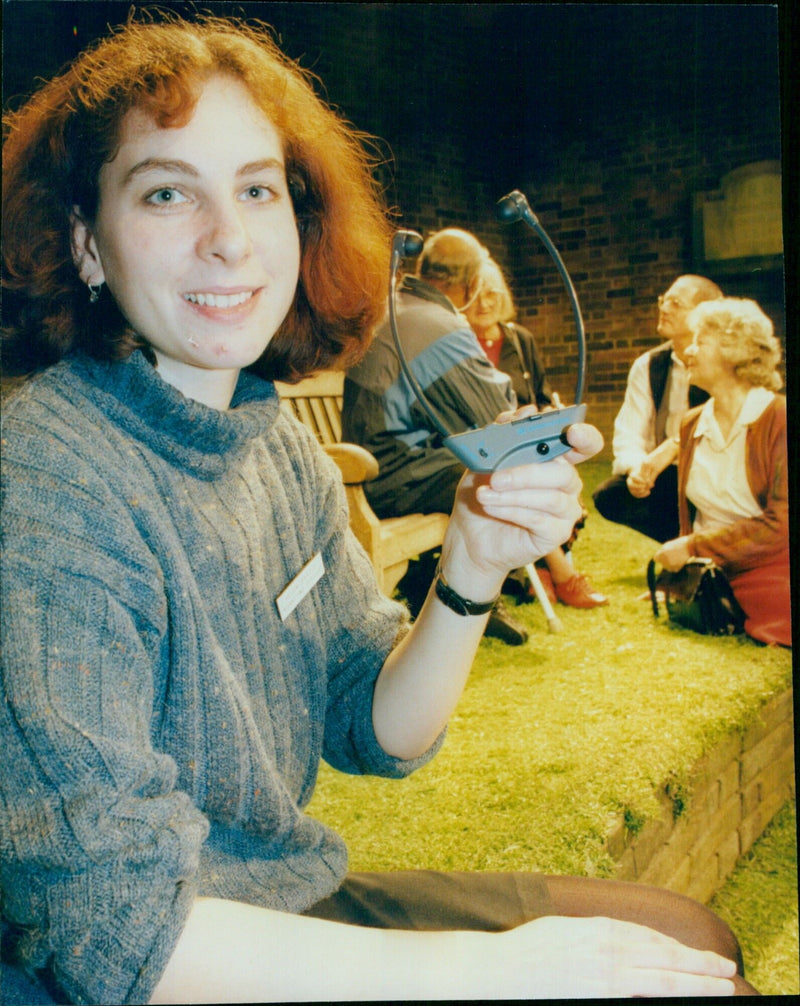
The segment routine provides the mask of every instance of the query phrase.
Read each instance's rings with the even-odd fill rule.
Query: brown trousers
[[[382,873],[350,873],[337,892],[308,909],[307,915],[355,925],[412,930],[456,930],[503,931],[543,916],[606,917],[643,924],[696,948],[715,952],[737,962],[736,995],[759,995],[743,977],[743,965],[738,941],[726,923],[705,906],[683,895],[647,885],[603,879],[551,876],[528,873],[441,872],[417,870]]]

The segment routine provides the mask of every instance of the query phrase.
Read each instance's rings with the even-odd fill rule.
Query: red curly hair
[[[169,16],[159,23],[130,21],[78,57],[66,71],[43,86],[19,111],[5,116],[3,216],[4,364],[7,373],[23,373],[54,363],[73,347],[104,359],[120,359],[146,344],[127,324],[110,295],[104,292],[98,304],[88,309],[86,288],[79,278],[71,252],[71,217],[76,208],[91,224],[98,207],[98,179],[101,166],[116,155],[123,117],[133,108],[145,110],[161,128],[180,127],[190,119],[203,82],[217,72],[232,74],[242,81],[282,138],[288,179],[301,241],[300,279],[292,307],[264,354],[251,368],[268,379],[297,380],[315,370],[352,364],[366,351],[373,328],[384,312],[390,235],[382,198],[372,174],[376,161],[368,152],[368,137],[345,122],[315,94],[311,75],[284,56],[262,26],[252,27],[228,18],[204,17],[192,22]]]

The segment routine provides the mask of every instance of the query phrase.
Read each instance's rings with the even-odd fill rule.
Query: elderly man
[[[699,389],[689,386],[684,356],[692,337],[686,326],[687,315],[700,302],[723,297],[720,288],[708,278],[684,274],[678,278],[658,301],[658,334],[668,341],[636,358],[630,370],[624,400],[614,423],[612,477],[597,488],[593,496],[598,512],[608,520],[628,526],[660,542],[671,540],[679,534],[677,478],[678,434],[682,417],[689,408],[702,403],[708,396]]]
[[[431,404],[449,429],[457,433],[492,422],[500,412],[516,407],[510,378],[491,364],[461,311],[478,295],[480,267],[490,254],[471,233],[451,227],[429,236],[417,262],[416,276],[405,275],[397,293],[398,325],[406,357]],[[364,487],[375,514],[383,518],[418,512],[450,512],[464,467],[447,449],[402,374],[387,318],[378,329],[366,358],[348,372],[344,385],[343,439],[365,446],[379,462],[380,474]],[[415,614],[433,578],[436,557],[429,555],[413,566],[399,586]],[[491,615],[486,633],[513,645],[521,645],[528,635],[500,601]]]

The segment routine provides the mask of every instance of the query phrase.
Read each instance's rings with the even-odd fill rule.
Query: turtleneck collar
[[[135,351],[128,359],[118,362],[99,361],[76,353],[54,369],[67,368],[84,385],[80,389],[119,427],[166,459],[202,478],[212,479],[223,474],[233,460],[252,440],[269,432],[279,415],[279,400],[273,384],[245,371],[240,374],[230,408],[224,411],[217,410],[187,398],[161,377],[140,351]]]

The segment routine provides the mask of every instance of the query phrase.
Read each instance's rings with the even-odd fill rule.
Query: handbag
[[[673,572],[663,569],[656,575],[655,560],[650,560],[647,569],[647,579],[654,615],[659,616],[657,591],[662,590],[669,620],[680,626],[706,635],[731,635],[743,632],[745,615],[737,601],[723,571],[710,559],[694,556],[680,570]]]

